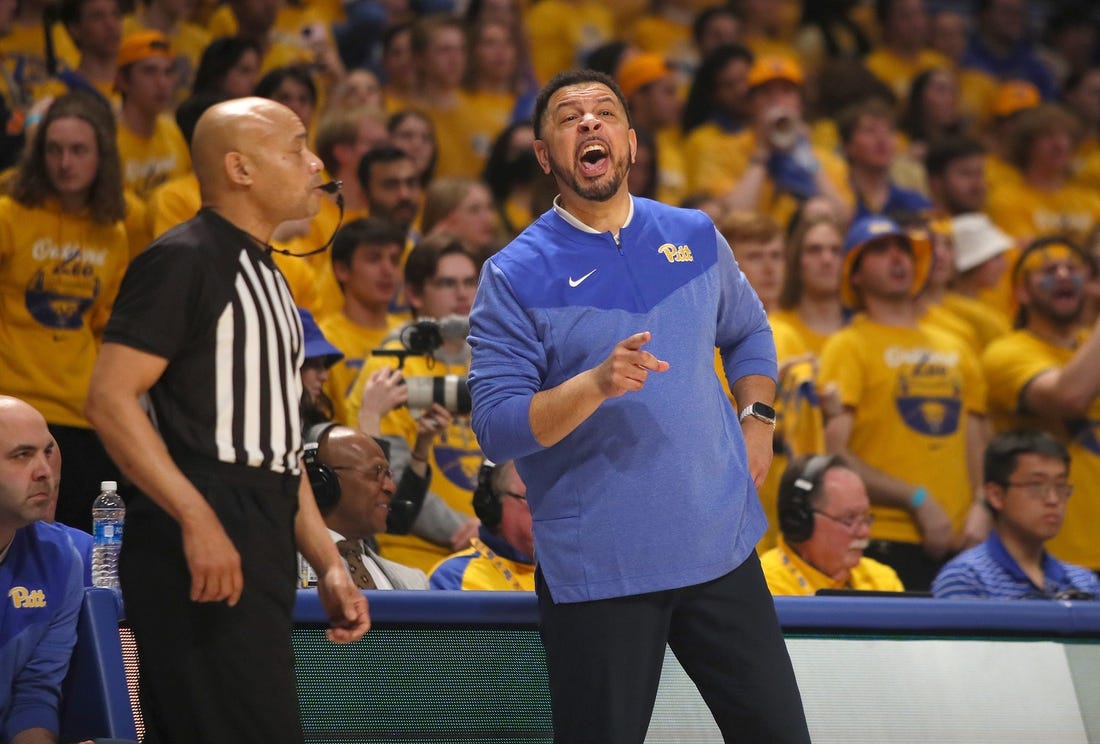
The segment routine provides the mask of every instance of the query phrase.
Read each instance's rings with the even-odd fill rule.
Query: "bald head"
[[[355,429],[343,426],[334,426],[322,437],[318,447],[318,461],[332,469],[339,480],[340,497],[336,504],[323,511],[324,520],[329,527],[347,538],[362,538],[385,531],[392,496],[396,489],[383,450],[374,439]]]
[[[33,422],[40,423],[42,427],[46,427],[45,419],[35,408],[22,400],[8,395],[0,395],[0,430],[6,430],[17,422]]]
[[[374,439],[358,430],[346,426],[338,425],[330,428],[318,444],[318,456],[321,462],[328,464],[353,463],[362,462],[369,458],[384,458],[384,454],[380,446]]]
[[[215,105],[204,112],[196,124],[192,140],[192,154],[194,169],[205,197],[210,189],[224,188],[232,177],[227,171],[227,157],[233,153],[250,154],[274,133],[291,124],[297,117],[286,107],[272,100],[254,97],[229,100]]]
[[[319,207],[320,159],[309,149],[306,129],[296,114],[284,105],[265,98],[249,97],[225,101],[206,109],[196,124],[192,139],[192,158],[204,205],[213,208],[232,223],[266,241],[275,227],[285,221],[312,217]]]
[[[0,549],[8,544],[15,530],[32,522],[49,517],[55,502],[58,476],[57,447],[42,415],[26,402],[10,396],[0,395]]]

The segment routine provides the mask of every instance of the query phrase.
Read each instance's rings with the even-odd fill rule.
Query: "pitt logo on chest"
[[[657,251],[663,255],[669,263],[686,262],[693,262],[694,260],[691,250],[686,244],[678,246],[672,243],[664,243],[657,248]]]

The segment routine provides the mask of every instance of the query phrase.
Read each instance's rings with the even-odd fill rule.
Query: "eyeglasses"
[[[1014,482],[1009,481],[1005,484],[1005,488],[1018,488],[1034,500],[1041,501],[1045,500],[1049,494],[1053,493],[1059,501],[1063,502],[1069,499],[1073,492],[1074,486],[1068,483],[1040,481]]]
[[[820,515],[834,522],[843,526],[850,531],[853,531],[860,526],[870,527],[874,521],[875,518],[873,514],[865,514],[851,515],[841,518],[835,517],[819,510],[813,510],[815,514]]]
[[[512,491],[503,491],[499,494],[502,496],[510,496],[514,498],[526,501],[527,499],[526,495],[517,493]]]
[[[455,290],[461,285],[462,289],[476,290],[478,282],[477,276],[461,279],[453,277],[439,277],[428,280],[430,284],[439,289],[450,290]]]
[[[362,468],[354,466],[339,466],[329,465],[328,467],[333,471],[347,470],[355,472],[371,480],[380,482],[386,479],[393,480],[393,474],[391,469],[386,465],[379,465],[369,468]]]

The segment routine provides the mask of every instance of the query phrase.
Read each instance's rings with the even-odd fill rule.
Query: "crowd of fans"
[[[850,529],[868,528],[867,554],[894,568],[908,589],[926,589],[945,560],[984,541],[991,528],[981,456],[993,433],[1025,425],[1050,432],[1069,447],[1073,493],[1050,549],[1066,561],[1099,572],[1100,480],[1089,475],[1100,461],[1100,342],[1091,332],[1100,308],[1100,20],[1091,3],[966,0],[652,0],[228,0],[221,4],[175,0],[0,0],[0,120],[0,389],[41,411],[64,455],[58,520],[88,530],[95,483],[119,475],[82,412],[100,336],[128,261],[154,238],[193,216],[202,205],[187,143],[200,113],[224,99],[256,94],[284,103],[302,119],[329,177],[343,182],[341,199],[328,195],[316,219],[281,226],[271,247],[298,303],[343,357],[315,368],[305,404],[308,423],[335,422],[385,440],[395,479],[411,466],[429,483],[424,517],[403,536],[371,530],[364,550],[428,572],[452,552],[483,544],[473,504],[482,457],[465,412],[438,409],[420,421],[401,379],[465,374],[470,360],[463,333],[452,333],[428,356],[376,356],[376,349],[400,350],[420,319],[469,315],[481,263],[553,204],[553,181],[533,156],[530,114],[537,88],[559,70],[582,65],[608,72],[622,88],[639,138],[631,193],[706,211],[726,238],[772,320],[780,363],[776,461],[760,495],[775,525],[777,492],[788,460],[826,453],[840,456],[866,487],[872,518],[848,520]],[[759,545],[762,553],[778,544],[774,527]],[[307,254],[336,234],[332,252]]]

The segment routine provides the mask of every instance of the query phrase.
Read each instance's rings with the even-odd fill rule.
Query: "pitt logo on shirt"
[[[690,248],[686,245],[677,246],[672,243],[665,243],[658,247],[657,251],[664,255],[667,260],[671,263],[678,262],[693,262],[694,260]]]
[[[44,591],[41,589],[30,590],[21,586],[16,586],[9,590],[8,595],[12,601],[13,607],[18,608],[41,608],[47,605]]]

